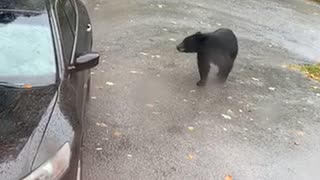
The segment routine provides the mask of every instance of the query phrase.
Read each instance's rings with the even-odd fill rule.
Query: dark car
[[[90,69],[96,66],[99,62],[99,54],[92,51],[92,31],[88,13],[83,3],[79,0],[0,0],[0,7],[0,180],[51,180],[64,179],[71,180],[81,177],[81,145],[85,123],[85,111],[89,93],[90,81]]]

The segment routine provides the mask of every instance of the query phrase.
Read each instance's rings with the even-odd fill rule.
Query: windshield
[[[47,14],[35,13],[0,11],[0,82],[5,82],[15,84],[30,84],[33,86],[41,86],[55,83],[56,77],[56,63],[51,30]]]

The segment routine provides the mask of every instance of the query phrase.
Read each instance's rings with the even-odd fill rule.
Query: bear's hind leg
[[[218,76],[220,82],[223,83],[227,80],[230,73],[233,67],[233,60],[232,62],[230,58],[230,61],[226,61],[226,63],[223,63],[218,65],[219,71],[217,75],[217,78]]]

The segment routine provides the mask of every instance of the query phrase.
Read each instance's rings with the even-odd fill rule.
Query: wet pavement
[[[116,0],[87,0],[94,27],[95,49],[101,52],[102,57],[100,66],[92,73],[91,98],[88,115],[88,128],[85,139],[83,154],[83,175],[85,180],[160,179],[221,179],[230,174],[234,180],[291,180],[320,179],[319,169],[320,163],[320,84],[306,79],[301,74],[288,70],[284,65],[295,63],[320,62],[320,6],[309,2],[295,0],[277,1],[265,1],[249,0],[245,1],[189,0]],[[195,54],[181,54],[176,51],[175,46],[186,36],[200,30],[204,32],[213,31],[221,26],[233,29],[239,38],[240,52],[228,82],[222,87],[214,83],[216,69],[213,68],[207,86],[203,88],[196,87],[198,77]]]

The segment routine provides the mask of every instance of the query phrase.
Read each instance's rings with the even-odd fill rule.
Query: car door
[[[77,56],[84,54],[85,54],[92,51],[93,38],[92,37],[92,27],[91,23],[87,9],[81,0],[74,0],[76,8],[77,8],[78,16],[78,34],[77,39],[76,52],[75,52]],[[86,95],[89,95],[88,90],[89,92],[90,84],[90,69],[83,71],[83,77],[85,81],[87,84],[85,91]]]
[[[81,0],[75,0],[77,7],[79,17],[79,21],[78,28],[79,26],[78,33],[78,41],[76,54],[82,54],[88,52],[90,52],[92,49],[92,41],[93,43],[92,36],[92,27],[91,23],[87,9]]]
[[[72,66],[76,59],[80,54],[78,50],[78,44],[83,43],[78,41],[80,39],[78,33],[79,25],[78,20],[77,5],[74,0],[58,0],[57,11],[58,18],[61,34],[62,44],[64,56],[64,60],[66,68],[67,69]],[[82,123],[84,116],[86,101],[86,92],[87,88],[86,86],[88,79],[88,70],[77,72],[68,71],[66,74],[66,77],[72,87],[75,98],[75,102],[77,117]]]
[[[74,0],[58,0],[56,7],[57,18],[60,31],[60,35],[63,51],[64,63],[66,71],[64,75],[64,79],[62,85],[61,91],[64,95],[64,99],[68,98],[65,105],[66,107],[67,105],[70,112],[67,112],[72,118],[71,122],[75,135],[73,150],[73,155],[78,157],[73,157],[72,166],[76,166],[78,158],[80,158],[81,150],[81,146],[83,134],[84,119],[86,100],[86,90],[85,86],[86,82],[85,74],[89,72],[84,71],[74,72],[72,70],[68,70],[73,64],[78,55],[76,52],[78,41],[77,27],[78,25],[77,8]],[[72,176],[77,172],[70,172],[70,176]],[[70,177],[66,177],[67,180]]]

